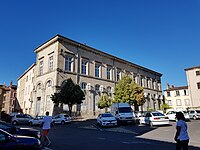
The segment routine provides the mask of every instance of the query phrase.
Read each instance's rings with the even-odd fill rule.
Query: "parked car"
[[[200,119],[200,110],[190,110],[189,113],[189,117],[192,119],[197,120],[195,119]]]
[[[0,149],[2,150],[6,149],[11,150],[23,150],[27,149],[32,150],[37,150],[41,148],[41,144],[40,140],[39,140],[36,138],[25,136],[20,136],[16,135],[16,136],[9,133],[1,129],[0,130]]]
[[[160,112],[156,112],[156,111],[154,112],[147,112],[143,115],[140,117],[140,124],[147,124],[151,126],[158,125],[169,125],[169,118],[162,113]]]
[[[30,120],[29,121],[29,125],[40,125],[44,122],[43,121],[44,116],[36,116],[36,117]]]
[[[176,121],[176,112],[178,111],[169,111],[164,115],[168,116],[169,120],[174,121]],[[189,121],[190,120],[189,115],[187,111],[180,111],[183,113],[186,120],[187,121]]]
[[[20,128],[16,127],[13,125],[9,123],[2,121],[0,121],[0,129],[4,130],[9,133],[14,135],[18,135],[29,136],[34,137],[40,139],[41,137],[41,132],[38,130],[31,128]]]
[[[110,113],[101,113],[103,114],[99,114],[97,118],[97,123],[102,126],[117,126],[117,119]]]
[[[66,114],[58,114],[54,116],[53,115],[52,119],[55,124],[61,124],[70,123],[72,121],[70,116]]]
[[[175,121],[176,121],[176,111],[168,111],[166,114],[166,116],[170,119],[168,120]]]
[[[33,119],[33,117],[27,114],[14,114],[12,115],[11,116],[11,122],[13,125],[20,124],[28,124],[29,122],[29,120]]]
[[[110,111],[112,115],[116,118],[117,118],[118,123],[134,123],[136,122],[136,118],[134,113],[132,109],[130,104],[126,103],[114,103],[111,105],[111,109]]]

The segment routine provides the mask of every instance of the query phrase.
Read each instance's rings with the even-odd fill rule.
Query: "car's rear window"
[[[157,112],[156,113],[152,113],[154,117],[155,116],[164,116],[164,114]]]
[[[70,117],[68,115],[64,115],[64,117]]]

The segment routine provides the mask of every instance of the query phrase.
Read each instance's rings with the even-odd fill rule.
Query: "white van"
[[[111,106],[111,114],[116,117],[117,121],[120,123],[124,122],[127,123],[135,123],[135,115],[131,107],[128,103],[113,103]]]

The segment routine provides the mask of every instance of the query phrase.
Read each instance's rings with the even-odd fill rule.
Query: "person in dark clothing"
[[[176,112],[176,117],[178,121],[177,120],[176,127],[176,133],[174,139],[177,143],[176,144],[176,150],[188,150],[189,136],[187,130],[188,128],[186,123],[185,120],[184,114],[181,112]]]

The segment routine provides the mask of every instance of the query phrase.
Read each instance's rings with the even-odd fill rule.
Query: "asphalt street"
[[[171,122],[171,126],[151,127],[143,125],[128,125],[116,127],[107,128],[103,128],[96,125],[96,120],[89,120],[87,121],[76,121],[69,124],[63,125],[57,125],[55,131],[53,128],[48,135],[52,142],[51,146],[48,148],[55,150],[112,150],[110,149],[119,150],[123,149],[130,150],[161,150],[168,150],[175,149],[175,143],[173,140],[175,132],[175,122]],[[189,148],[191,150],[200,150],[200,120],[193,120],[188,123],[190,139]]]

